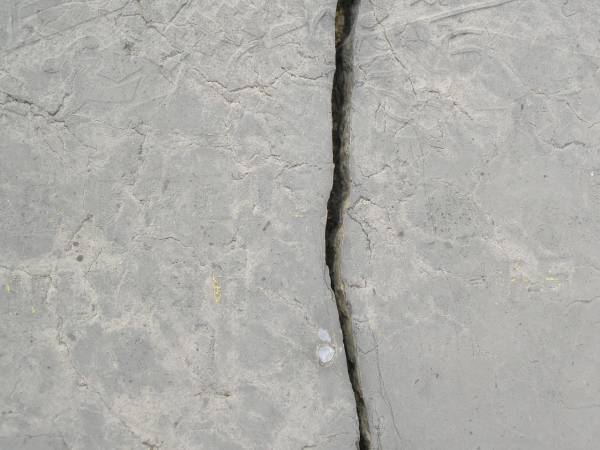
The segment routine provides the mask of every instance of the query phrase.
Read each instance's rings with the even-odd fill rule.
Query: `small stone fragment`
[[[326,364],[330,362],[331,362],[335,355],[335,349],[329,345],[324,345],[320,347],[319,346],[318,352],[319,360],[321,364]]]

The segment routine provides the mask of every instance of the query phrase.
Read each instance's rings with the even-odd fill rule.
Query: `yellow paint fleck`
[[[213,295],[214,294],[215,303],[219,304],[221,301],[221,287],[219,282],[214,273],[212,275]]]
[[[37,309],[33,306],[32,305],[31,310],[32,314],[36,314],[37,313]]]
[[[5,285],[5,289],[7,294],[10,294],[11,290],[10,286],[7,282]]]

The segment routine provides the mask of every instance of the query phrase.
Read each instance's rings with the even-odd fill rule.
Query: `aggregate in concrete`
[[[276,2],[160,0],[8,1],[0,6],[0,449],[40,449],[348,449],[354,446],[358,431],[354,399],[347,373],[340,327],[324,259],[324,227],[332,177],[330,96],[334,69],[334,1],[294,0]]]
[[[363,0],[355,35],[355,81],[352,102],[352,134],[348,149],[353,182],[346,212],[342,268],[353,315],[362,378],[374,449],[433,450],[553,450],[598,448],[600,440],[600,130],[600,5],[592,0],[416,1]]]

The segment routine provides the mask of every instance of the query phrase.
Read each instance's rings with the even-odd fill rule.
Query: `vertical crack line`
[[[359,425],[359,440],[356,447],[360,450],[370,450],[371,441],[367,410],[360,377],[357,347],[353,329],[351,310],[347,297],[341,270],[341,259],[343,236],[343,220],[350,189],[349,157],[348,150],[351,98],[353,83],[353,36],[360,0],[338,0],[336,11],[335,28],[336,62],[331,101],[332,117],[332,153],[334,166],[332,187],[327,206],[327,219],[325,233],[326,252],[325,257],[336,302],[345,351],[348,374],[354,394]]]

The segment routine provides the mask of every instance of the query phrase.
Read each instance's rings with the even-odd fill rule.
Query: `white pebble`
[[[319,347],[318,352],[319,360],[321,364],[325,364],[331,361],[333,358],[335,354],[335,349],[328,345],[324,345],[324,346]]]

